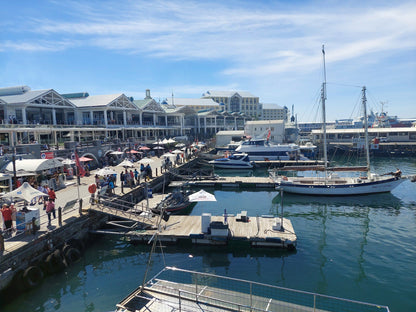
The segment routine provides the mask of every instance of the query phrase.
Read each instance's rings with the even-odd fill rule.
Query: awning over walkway
[[[38,173],[47,170],[55,168],[63,167],[63,163],[56,159],[23,159],[21,160],[17,160],[15,161],[16,165],[16,171],[32,172],[36,172]],[[6,173],[12,173],[13,171],[13,161],[9,162],[5,168]]]

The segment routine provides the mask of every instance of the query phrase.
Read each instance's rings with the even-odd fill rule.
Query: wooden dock
[[[222,178],[215,179],[195,180],[188,182],[190,186],[203,187],[212,187],[220,189],[224,188],[228,188],[245,189],[243,188],[252,189],[275,189],[275,183],[268,177],[220,177]]]
[[[195,244],[210,245],[224,245],[233,242],[241,242],[253,247],[278,247],[292,249],[296,247],[297,239],[296,235],[290,220],[283,218],[283,230],[280,232],[280,218],[268,216],[258,217],[249,217],[246,222],[240,220],[238,216],[228,216],[226,226],[223,216],[211,216],[209,225],[211,230],[203,234],[202,225],[203,216],[178,216],[172,215],[167,222],[163,222],[160,230],[158,234],[158,239],[165,243],[177,243],[184,240],[189,241]],[[149,230],[131,231],[126,234],[132,241],[146,243],[153,237],[157,230],[151,229]],[[219,229],[215,229],[218,225]]]

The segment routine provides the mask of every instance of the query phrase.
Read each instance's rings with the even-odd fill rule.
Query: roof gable
[[[0,96],[0,100],[8,104],[17,104],[35,106],[42,106],[67,107],[74,108],[75,106],[69,101],[63,97],[53,89],[43,90],[28,91],[20,94]]]

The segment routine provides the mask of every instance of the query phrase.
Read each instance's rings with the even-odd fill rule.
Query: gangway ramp
[[[100,199],[99,203],[91,205],[89,209],[96,211],[123,219],[140,223],[145,229],[151,229],[156,227],[157,218],[147,209],[147,206],[143,206],[143,203],[133,204],[130,202],[126,202],[119,199],[112,200],[108,198]]]

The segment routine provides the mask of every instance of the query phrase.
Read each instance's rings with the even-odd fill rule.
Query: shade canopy
[[[101,169],[100,169],[96,171],[96,174],[99,176],[104,176],[116,174],[118,173],[112,169],[108,167],[106,167]]]
[[[65,166],[59,160],[55,159],[23,159],[21,160],[17,160],[15,161],[16,167],[16,171],[22,171],[27,172],[36,173],[55,168],[59,168]],[[13,172],[13,162],[11,162],[6,165],[5,171],[9,173]]]
[[[142,153],[135,150],[129,150],[131,151],[127,151],[127,153],[133,154]]]
[[[138,163],[146,165],[147,164],[153,163],[155,161],[149,158],[142,158],[142,159],[138,161]]]
[[[142,150],[146,150],[144,151],[150,150],[150,148],[146,146],[143,146],[138,149]]]
[[[116,166],[122,167],[126,167],[124,168],[130,167],[134,167],[134,163],[126,159],[124,160],[119,164]]]
[[[80,157],[79,160],[80,161],[85,162],[90,161],[94,160],[93,159],[83,156],[84,157]]]
[[[70,165],[75,164],[75,161],[71,159],[64,159],[63,161],[62,159],[62,164],[66,165]]]
[[[171,152],[174,154],[181,154],[184,152],[182,151],[177,149]]]
[[[216,199],[214,195],[205,191],[206,190],[201,190],[193,194],[189,195],[189,201],[192,202],[212,201],[216,201]]]
[[[24,182],[21,186],[13,191],[8,193],[3,196],[3,198],[20,198],[30,202],[33,198],[41,196],[45,196],[46,195],[42,192],[30,186],[29,182]]]
[[[171,153],[166,153],[161,156],[162,157],[170,157],[168,158],[176,157],[176,155]]]
[[[124,153],[120,151],[114,151],[109,154],[113,155],[123,155]]]
[[[152,149],[157,150],[162,150],[165,148],[161,146],[157,146]]]

